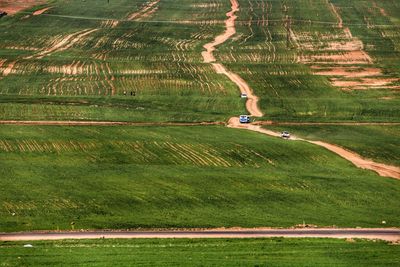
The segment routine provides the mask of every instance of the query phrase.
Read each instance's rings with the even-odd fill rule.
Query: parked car
[[[248,115],[240,115],[239,120],[240,123],[250,123],[251,119],[252,118]]]
[[[247,98],[248,97],[247,93],[241,93],[240,97],[243,98]]]
[[[290,133],[286,131],[284,131],[281,133],[281,137],[287,139],[291,138],[290,137]]]

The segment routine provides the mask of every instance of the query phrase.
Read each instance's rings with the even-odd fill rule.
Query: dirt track
[[[236,34],[235,22],[236,18],[235,14],[239,9],[239,5],[237,0],[231,0],[231,11],[226,14],[228,18],[225,22],[226,31],[216,37],[213,41],[202,46],[207,50],[202,52],[203,59],[205,63],[211,63],[217,73],[225,75],[234,83],[239,87],[241,93],[246,93],[247,95],[246,107],[250,115],[254,117],[262,117],[263,114],[259,108],[257,104],[259,99],[254,95],[252,90],[248,84],[237,74],[227,70],[223,64],[215,62],[217,61],[213,54],[217,46],[222,44],[228,40],[234,35]]]
[[[218,125],[225,125],[225,122],[192,122],[188,123],[182,122],[124,122],[118,121],[120,122],[114,121],[28,121],[6,120],[0,121],[0,125],[38,125],[47,126],[45,125],[54,126],[116,126],[120,125],[131,126],[197,126]]]
[[[340,229],[336,228],[322,228],[306,229],[302,228],[294,229],[249,228],[236,228],[226,229],[198,229],[176,230],[159,230],[137,231],[93,231],[71,232],[34,232],[6,233],[0,234],[0,241],[22,241],[45,240],[82,239],[119,238],[119,239],[136,238],[228,238],[269,238],[274,237],[297,238],[337,238],[341,239],[348,238],[379,239],[394,242],[400,240],[400,229],[394,228],[363,228],[361,229],[347,228]]]
[[[303,141],[317,145],[329,150],[333,152],[343,158],[351,162],[356,166],[363,169],[371,170],[377,173],[381,176],[395,178],[400,180],[400,168],[398,167],[374,162],[371,160],[365,159],[356,153],[347,150],[335,145],[320,141],[312,141],[294,137],[291,137],[291,140]],[[245,129],[257,132],[276,137],[280,137],[280,134],[263,128],[261,125],[249,124],[241,124],[238,118],[234,117],[229,120],[228,127],[232,128]]]

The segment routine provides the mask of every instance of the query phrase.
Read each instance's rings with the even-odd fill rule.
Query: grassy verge
[[[382,221],[387,221],[386,226],[400,226],[399,211],[400,196],[399,181],[378,176],[373,172],[357,169],[350,163],[324,149],[305,143],[291,142],[241,130],[218,127],[67,127],[42,126],[2,126],[0,130],[0,185],[3,189],[0,198],[0,231],[51,229],[112,228],[121,229],[144,227],[171,227],[268,226],[285,227],[303,223],[325,226],[331,225],[355,227],[359,226],[380,227]]]
[[[42,266],[46,265],[57,266],[108,266],[112,265],[125,266],[238,266],[331,266],[339,267],[349,266],[397,266],[400,259],[400,246],[392,245],[382,242],[376,242],[360,240],[349,242],[342,240],[314,239],[290,239],[275,238],[271,239],[250,239],[212,240],[208,239],[192,240],[185,239],[167,240],[75,240],[39,242],[30,242],[34,248],[24,248],[22,242],[0,242],[0,261],[3,266]]]

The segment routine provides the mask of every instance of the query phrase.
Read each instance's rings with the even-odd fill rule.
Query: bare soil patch
[[[53,7],[48,7],[46,8],[45,8],[38,10],[33,13],[34,16],[40,15],[47,11],[51,9]]]
[[[133,13],[128,16],[128,20],[140,20],[150,16],[152,14],[158,9],[157,4],[161,1],[159,0],[153,0],[155,1],[150,1],[145,4],[139,11]]]
[[[42,4],[46,1],[36,0],[0,0],[0,10],[6,12],[10,15],[12,15],[18,12],[37,5]]]

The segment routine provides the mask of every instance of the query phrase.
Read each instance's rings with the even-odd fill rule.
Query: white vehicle
[[[247,98],[248,97],[246,93],[241,93],[240,97],[243,98]]]
[[[290,137],[290,133],[286,131],[284,131],[281,133],[281,137],[287,139],[291,138]]]
[[[250,123],[251,119],[249,115],[240,115],[239,120],[240,123]]]

